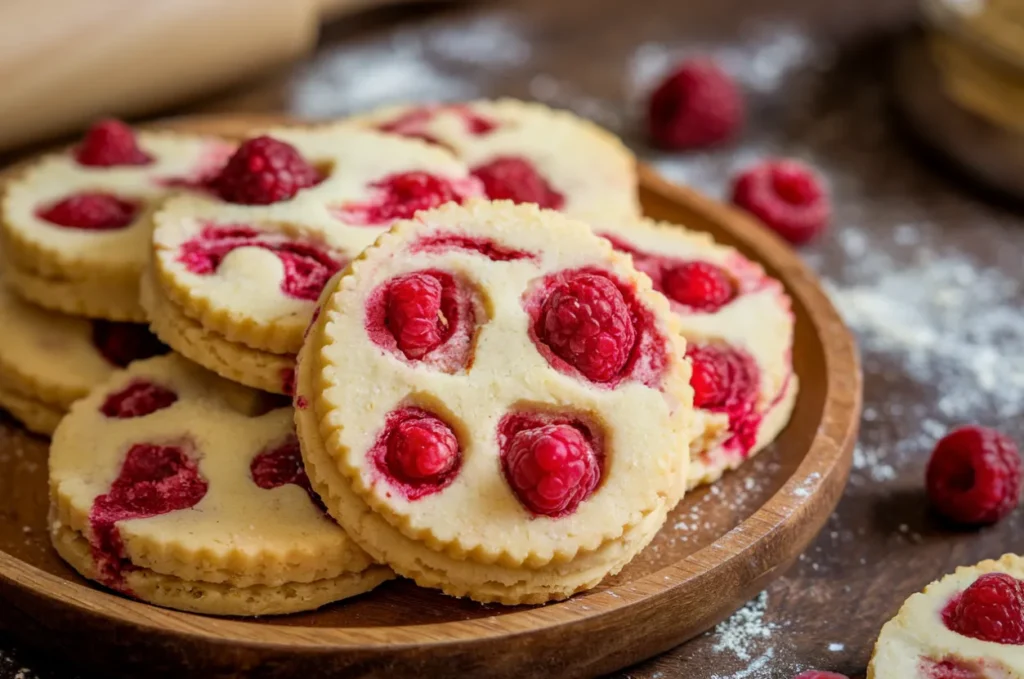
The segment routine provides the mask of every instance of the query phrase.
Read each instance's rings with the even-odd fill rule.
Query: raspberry
[[[153,158],[138,147],[137,140],[131,127],[120,121],[112,119],[96,122],[88,131],[82,143],[75,152],[75,159],[81,165],[94,167],[133,166],[145,165],[153,162]]]
[[[815,670],[809,670],[798,675],[793,679],[849,679],[846,675],[830,672]]]
[[[790,160],[773,160],[761,163],[741,173],[734,183],[732,199],[735,204],[756,216],[767,226],[792,244],[799,245],[809,242],[826,229],[829,220],[831,208],[820,179],[812,169],[798,162]]]
[[[708,262],[692,261],[668,266],[662,274],[662,287],[665,294],[674,301],[702,312],[711,313],[716,311],[736,297],[736,289],[732,278],[721,268]]]
[[[1014,442],[999,432],[982,427],[970,426],[955,430],[939,441],[931,455],[926,474],[926,485],[931,504],[943,516],[955,522],[966,525],[978,525],[995,523],[1009,514],[1018,505],[1021,488],[1021,459]]]
[[[451,333],[452,328],[442,310],[443,287],[438,278],[427,273],[412,273],[392,281],[388,290],[386,306],[386,325],[395,338],[398,348],[410,359],[419,359],[442,344]]]
[[[120,391],[108,396],[101,407],[101,412],[109,418],[126,419],[145,416],[171,406],[177,401],[178,397],[174,392],[160,385],[145,381],[135,381]]]
[[[578,429],[569,424],[549,424],[520,430],[510,438],[502,457],[502,467],[506,480],[520,502],[533,514],[556,518],[570,514],[594,491],[601,477],[600,465],[592,446]]]
[[[410,218],[421,210],[428,210],[452,201],[461,203],[464,198],[477,194],[479,189],[475,181],[456,183],[425,172],[415,171],[391,175],[369,185],[379,193],[371,200],[363,203],[347,204],[336,210],[337,217],[346,223],[360,225],[379,225]]]
[[[1013,645],[1024,645],[1024,582],[1004,573],[986,573],[980,577],[965,590],[950,601],[942,612],[943,620],[948,629],[961,635],[993,643]]]
[[[461,467],[462,455],[458,439],[450,426],[434,414],[415,407],[406,407],[388,414],[382,432],[368,454],[382,476],[388,479],[391,486],[402,492],[408,500],[414,500],[439,491],[451,483]]]
[[[459,454],[459,444],[451,428],[436,418],[426,417],[402,421],[393,429],[388,437],[386,459],[388,467],[393,476],[404,482],[412,485],[425,484],[436,484],[448,474],[457,463]]]
[[[212,180],[211,186],[223,200],[237,204],[264,205],[291,199],[301,190],[317,184],[321,178],[319,174],[299,153],[292,145],[266,136],[261,136],[245,141],[235,152],[217,177]]]
[[[529,161],[520,157],[505,156],[495,158],[488,163],[474,168],[471,173],[482,182],[486,196],[493,200],[506,199],[518,203],[534,203],[543,208],[558,210],[564,206],[565,200],[563,194],[554,189]]]
[[[125,367],[133,361],[164,354],[169,350],[151,333],[145,325],[132,323],[94,320],[92,324],[92,343],[108,362],[117,367]]]
[[[292,434],[281,444],[263,451],[254,457],[250,465],[250,474],[255,484],[260,488],[269,490],[288,484],[293,484],[304,490],[318,507],[323,508],[320,498],[314,491],[304,468],[300,445],[297,438]]]
[[[636,332],[629,307],[620,290],[605,276],[584,272],[574,274],[552,290],[545,303],[538,324],[538,337],[558,356],[574,367],[587,378],[596,382],[608,382],[620,374],[626,366],[636,340]]]
[[[742,124],[744,114],[742,97],[733,80],[715,63],[708,59],[695,59],[684,63],[665,79],[652,95],[648,112],[649,134],[654,144],[665,149],[680,150],[712,146],[730,139]]]
[[[694,390],[694,407],[716,410],[720,409],[749,408],[756,396],[759,379],[756,362],[743,352],[724,345],[706,344],[689,344],[686,354],[692,365],[691,385]]]
[[[86,192],[70,196],[48,206],[38,209],[36,214],[40,219],[61,226],[89,230],[114,230],[124,228],[131,224],[140,207],[135,203],[123,200],[111,194],[96,192]]]

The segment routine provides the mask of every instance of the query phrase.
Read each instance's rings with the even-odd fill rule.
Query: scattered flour
[[[773,633],[779,626],[764,620],[768,599],[767,591],[763,591],[758,596],[716,627],[713,632],[714,642],[712,650],[716,652],[730,652],[739,659],[746,661],[751,659],[754,645],[761,641],[770,639]]]

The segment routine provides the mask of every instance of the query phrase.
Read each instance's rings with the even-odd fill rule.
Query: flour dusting
[[[757,597],[749,602],[725,621],[716,626],[713,632],[714,643],[711,649],[718,653],[727,652],[731,653],[741,660],[751,660],[754,645],[761,641],[769,639],[778,628],[776,624],[764,620],[768,599],[767,591],[762,591]]]

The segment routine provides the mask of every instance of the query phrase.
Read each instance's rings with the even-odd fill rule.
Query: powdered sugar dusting
[[[759,642],[769,639],[778,626],[764,620],[769,595],[764,591],[725,621],[716,626],[713,635],[714,642],[711,650],[719,653],[726,652],[731,653],[741,660],[750,660],[752,656],[752,647]]]

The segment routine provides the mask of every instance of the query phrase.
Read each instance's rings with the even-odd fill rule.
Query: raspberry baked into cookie
[[[799,385],[791,361],[794,321],[789,298],[778,281],[767,276],[762,268],[731,248],[716,244],[708,234],[690,232],[677,225],[645,221],[594,229],[618,250],[632,255],[635,266],[650,277],[655,289],[665,294],[678,318],[687,341],[687,355],[692,363],[694,396],[697,423],[689,474],[691,487],[713,482],[769,444],[789,421]]]
[[[325,283],[398,219],[410,217],[417,211],[480,193],[479,182],[469,176],[465,166],[444,150],[419,141],[403,139],[350,126],[334,126],[272,130],[242,144],[213,185],[213,194],[174,197],[156,214],[151,265],[143,281],[143,302],[156,333],[179,353],[229,379],[272,392],[292,393],[295,358],[316,302]]]
[[[470,201],[464,206],[450,204],[396,224],[327,288],[299,360],[296,418],[307,472],[331,513],[370,555],[421,585],[484,602],[541,603],[591,588],[629,562],[651,539],[684,492],[692,418],[690,373],[677,320],[644,276],[585,225],[557,213],[507,201]]]
[[[388,569],[372,562],[323,511],[303,471],[290,407],[268,408],[267,395],[227,381],[173,354],[132,363],[74,405],[55,433],[50,455],[51,539],[59,554],[84,576],[124,594],[162,606],[206,614],[247,616],[305,611],[369,590],[392,575]]]
[[[222,165],[232,147],[224,141],[168,132],[135,132],[118,121],[105,121],[94,126],[79,145],[67,152],[44,157],[8,184],[0,215],[0,231],[3,237],[4,279],[20,295],[41,306],[66,313],[118,321],[146,321],[138,300],[139,277],[147,259],[151,232],[150,214],[155,205],[173,192],[190,187],[201,187]]]
[[[51,434],[74,400],[83,397],[95,386],[108,378],[112,372],[136,359],[151,357],[166,350],[144,325],[84,319],[46,310],[27,303],[0,285],[0,325],[3,335],[0,344],[0,405],[32,431],[41,434]]]
[[[1024,676],[1024,557],[1007,555],[1000,559],[984,561],[974,566],[961,568],[910,597],[895,617],[883,626],[868,669],[868,679],[1018,679]]]
[[[418,138],[450,149],[470,166],[474,175],[482,181],[488,198],[512,200],[517,203],[533,203],[581,218],[624,219],[640,216],[635,158],[615,136],[594,124],[569,112],[551,109],[540,104],[504,99],[441,105],[407,105],[388,107],[356,118],[359,122],[389,133]]]

